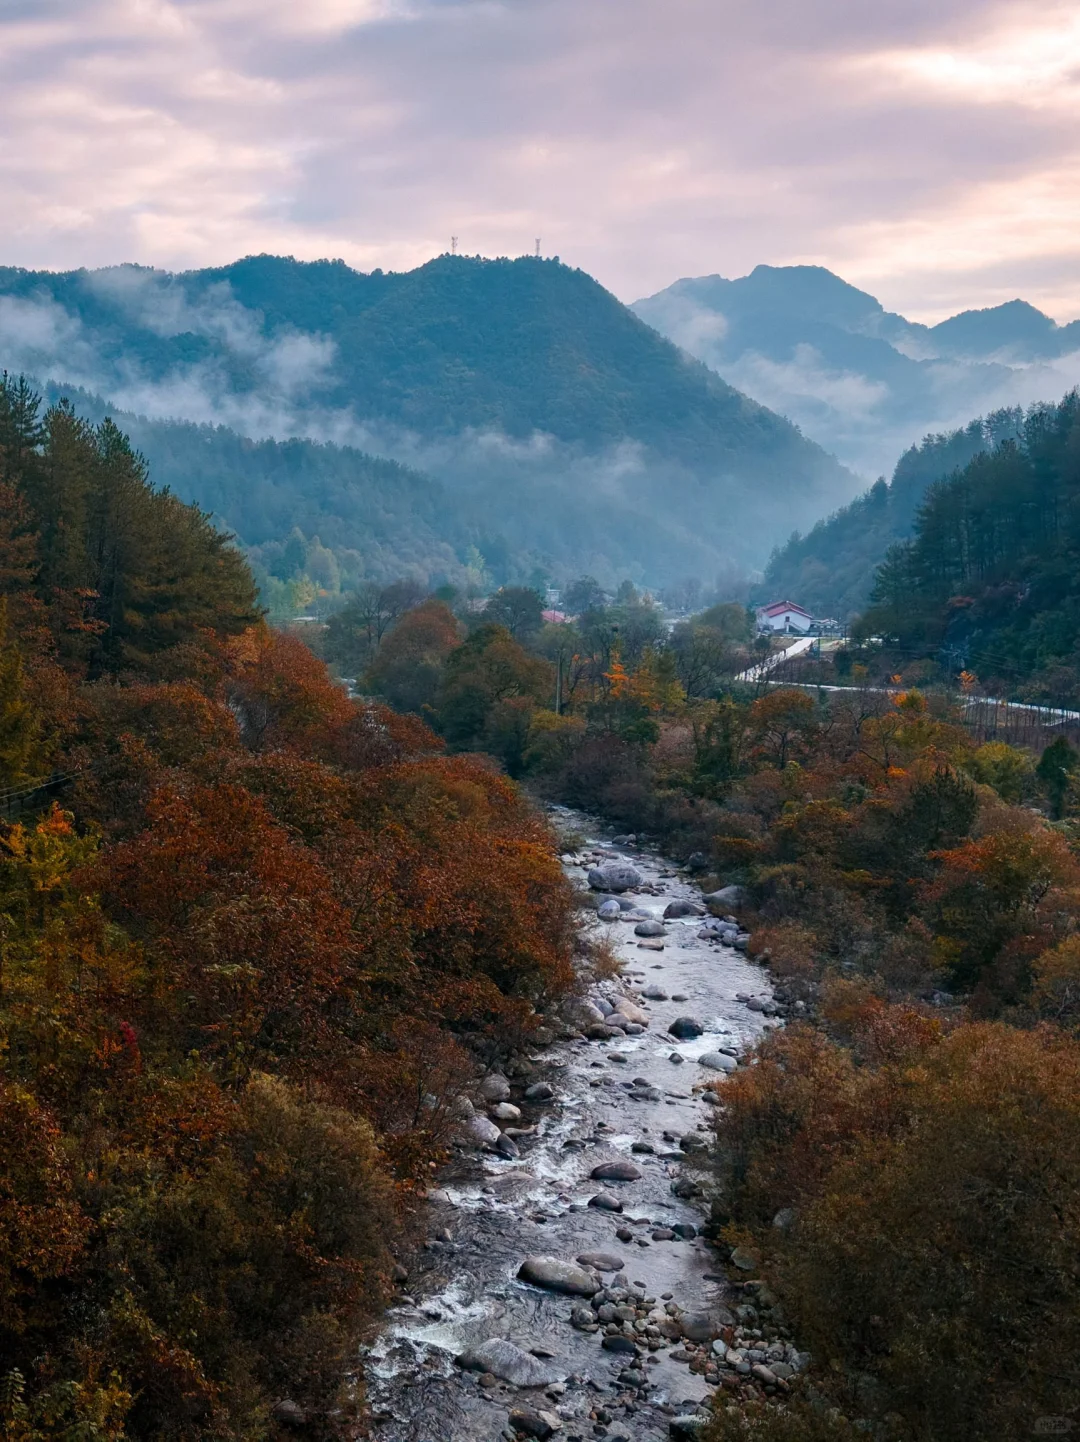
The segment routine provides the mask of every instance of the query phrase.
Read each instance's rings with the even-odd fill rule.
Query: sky
[[[359,268],[407,269],[447,249],[454,235],[463,254],[518,255],[534,248],[584,268],[628,302],[690,274],[744,275],[757,264],[822,263],[911,318],[926,321],[1022,295],[1062,322],[1080,316],[1080,6],[1041,0],[425,0],[0,0],[0,264],[59,269],[134,261],[175,270],[221,263],[258,251],[343,259]]]

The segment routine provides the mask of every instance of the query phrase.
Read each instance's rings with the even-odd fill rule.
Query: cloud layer
[[[0,14],[0,261],[58,269],[131,260],[171,267],[210,265],[260,250],[342,258],[360,267],[407,268],[446,248],[454,234],[465,252],[522,254],[541,236],[544,251],[587,268],[628,301],[690,273],[742,274],[757,263],[823,263],[921,320],[1022,294],[1063,321],[1080,314],[1080,23],[1074,5],[1031,0],[814,0],[457,0],[6,0]]]

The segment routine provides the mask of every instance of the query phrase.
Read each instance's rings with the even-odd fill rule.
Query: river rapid
[[[710,1109],[701,1089],[721,1075],[698,1062],[706,1053],[743,1052],[775,1021],[745,1004],[772,1009],[768,975],[733,947],[702,935],[701,917],[667,920],[660,940],[639,938],[634,927],[643,917],[659,921],[671,901],[701,902],[700,891],[676,864],[631,844],[614,845],[598,822],[557,807],[551,816],[561,834],[577,833],[574,851],[562,857],[567,873],[582,888],[593,864],[626,863],[639,873],[642,885],[623,896],[633,909],[609,924],[584,909],[583,927],[609,937],[622,964],[621,975],[590,986],[588,996],[603,1009],[626,997],[648,1014],[648,1028],[616,1039],[557,1039],[513,1068],[510,1101],[521,1110],[516,1157],[503,1158],[489,1148],[466,1146],[441,1176],[430,1201],[427,1244],[363,1364],[375,1438],[382,1442],[486,1442],[515,1435],[509,1420],[515,1409],[542,1416],[534,1434],[568,1442],[595,1437],[636,1442],[669,1437],[673,1418],[693,1415],[712,1388],[689,1368],[671,1321],[676,1313],[714,1313],[729,1294],[714,1252],[699,1235],[670,1236],[701,1229],[703,1202],[685,1194],[694,1173],[683,1164],[705,1139]],[[604,1328],[581,1331],[582,1298],[546,1290],[517,1278],[523,1260],[533,1256],[569,1262],[595,1253],[610,1254],[602,1279],[655,1334],[662,1320],[669,1335],[641,1337],[637,1357],[603,1349]],[[519,1386],[476,1365],[467,1371],[455,1359],[493,1339],[505,1339],[526,1354],[534,1385]],[[591,1170],[609,1161],[631,1162],[641,1176],[624,1182],[591,1180]],[[678,1041],[666,1031],[676,1018],[689,1016],[703,1023],[702,1036]],[[553,1097],[529,1102],[523,1091],[536,1083],[549,1083]],[[588,1205],[600,1192],[618,1198],[621,1213]]]

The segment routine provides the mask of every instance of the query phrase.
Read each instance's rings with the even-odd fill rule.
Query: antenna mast
[[[458,237],[455,235],[451,237],[451,256],[457,256]]]
[[[540,259],[541,251],[541,241],[539,237],[535,241],[535,258]]]

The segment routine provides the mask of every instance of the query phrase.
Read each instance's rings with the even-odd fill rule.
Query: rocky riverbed
[[[805,1360],[768,1315],[751,1259],[735,1256],[734,1286],[700,1232],[704,1217],[693,1162],[707,1145],[712,1088],[768,1026],[779,1024],[768,976],[744,955],[746,940],[733,919],[707,912],[700,891],[675,865],[623,838],[605,840],[595,823],[560,809],[556,823],[588,837],[562,858],[569,875],[591,894],[583,925],[610,938],[622,964],[621,975],[594,985],[552,1041],[502,1075],[487,1077],[465,1144],[431,1196],[428,1243],[364,1363],[375,1436],[382,1442],[482,1442],[526,1436],[574,1442],[596,1437],[622,1442],[695,1435],[705,1416],[702,1403],[716,1387],[782,1389]]]

